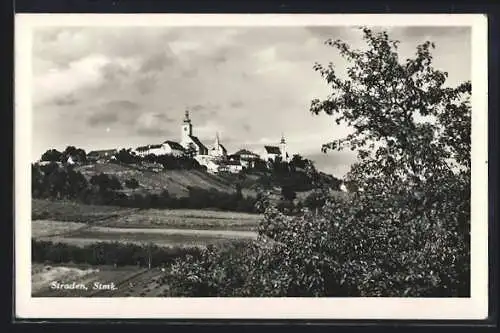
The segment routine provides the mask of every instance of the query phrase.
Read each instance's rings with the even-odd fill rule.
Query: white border
[[[17,318],[135,318],[139,319],[196,318],[230,318],[253,319],[300,318],[307,319],[484,319],[487,315],[488,285],[488,259],[487,126],[487,19],[485,15],[475,14],[365,14],[361,15],[299,14],[199,14],[195,15],[175,14],[16,14],[15,21],[15,213],[16,218],[15,229],[15,310]],[[404,26],[472,26],[472,90],[472,173],[471,276],[471,298],[456,299],[392,298],[159,298],[31,298],[30,252],[31,182],[30,164],[31,160],[31,74],[32,32],[34,28],[44,26],[201,26],[336,26],[363,25]]]

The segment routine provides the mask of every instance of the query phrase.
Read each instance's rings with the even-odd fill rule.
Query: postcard
[[[18,318],[258,319],[485,319],[488,310],[487,19],[484,15],[404,14],[244,14],[18,14],[15,18],[15,306]]]

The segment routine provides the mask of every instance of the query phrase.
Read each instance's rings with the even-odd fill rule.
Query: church
[[[271,161],[276,161],[277,158],[281,158],[282,161],[287,162],[290,160],[289,155],[287,150],[287,146],[285,138],[283,134],[282,135],[279,146],[264,146],[265,150],[265,160],[268,161],[273,160]]]
[[[151,154],[156,155],[191,156],[201,164],[206,167],[209,172],[216,173],[225,171],[235,173],[241,171],[244,167],[248,167],[255,164],[256,160],[260,159],[260,156],[249,151],[241,150],[234,154],[229,156],[226,148],[221,143],[219,133],[216,133],[213,145],[209,148],[203,144],[199,138],[194,135],[193,130],[193,125],[188,110],[186,110],[184,116],[181,126],[181,131],[180,142],[167,140],[160,144],[153,144],[139,147],[133,150],[135,154],[143,157]],[[289,156],[287,150],[287,145],[283,134],[279,146],[264,146],[265,152],[263,156],[265,161],[275,160],[279,158],[283,161],[289,161]]]
[[[181,129],[181,140],[180,145],[184,147],[187,151],[194,148],[195,155],[207,155],[208,151],[207,147],[195,136],[193,134],[193,127],[191,121],[189,117],[189,112],[187,109],[185,112],[185,117],[182,124]]]

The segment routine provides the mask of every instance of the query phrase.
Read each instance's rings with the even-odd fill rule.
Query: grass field
[[[86,223],[90,223],[108,219],[112,217],[118,218],[139,210],[136,208],[127,208],[111,206],[97,205],[87,205],[65,200],[56,201],[36,199],[32,199],[32,220],[46,219],[49,220],[66,221]]]
[[[38,238],[43,237],[51,237],[61,235],[65,235],[87,227],[87,223],[67,222],[63,221],[43,220],[34,220],[32,223],[32,237]]]
[[[116,242],[142,245],[151,243],[164,247],[204,247],[210,244],[221,244],[243,239],[253,239],[257,237],[256,229],[262,216],[252,214],[203,210],[170,210],[148,209],[143,210],[106,206],[93,206],[61,201],[32,200],[32,239],[83,246],[99,242]],[[35,263],[32,268],[32,293],[35,297],[158,297],[166,295],[168,287],[158,282],[162,272],[156,268],[149,270],[136,267],[111,267],[105,266],[93,267],[69,264],[50,266]],[[63,283],[82,283],[88,286],[88,290],[73,289],[55,290],[49,287],[54,280]],[[106,283],[113,282],[117,285],[118,290],[91,290],[94,282]]]
[[[158,193],[167,188],[170,195],[177,197],[188,196],[188,187],[197,187],[205,189],[212,188],[227,193],[234,192],[234,184],[229,178],[211,174],[198,170],[166,170],[159,172],[147,171],[134,166],[121,165],[110,163],[104,164],[93,164],[81,166],[76,169],[88,178],[100,173],[111,174],[115,176],[123,183],[128,179],[135,178],[139,183],[140,187],[134,191],[141,192],[154,192]],[[242,194],[249,195],[255,195],[254,191],[248,189],[244,189]]]
[[[167,228],[190,229],[210,229],[251,231],[255,230],[262,216],[257,214],[253,214],[234,212],[227,212],[207,210],[191,210],[187,209],[171,210],[149,209],[141,210],[133,208],[127,208],[108,206],[78,204],[73,202],[40,200],[34,199],[32,203],[32,220],[39,220],[64,221],[71,222],[97,224],[105,226],[121,228]]]
[[[159,246],[201,247],[211,244],[218,244],[227,240],[240,239],[255,239],[257,226],[262,216],[253,214],[204,210],[170,210],[148,209],[143,210],[106,206],[83,205],[71,202],[38,200],[32,200],[33,213],[32,230],[32,237],[41,240],[65,243],[82,246],[97,242],[111,242],[118,241],[124,243],[142,244],[153,243]]]
[[[212,244],[219,244],[229,240],[248,239],[256,239],[257,235],[255,232],[243,231],[231,231],[223,230],[219,231],[209,230],[190,230],[168,229],[145,229],[97,228],[89,228],[63,235],[59,235],[48,237],[35,237],[40,240],[51,241],[57,243],[65,243],[80,246],[86,245],[98,242],[115,242],[135,244],[147,244],[152,243],[158,246],[169,247],[203,247]]]

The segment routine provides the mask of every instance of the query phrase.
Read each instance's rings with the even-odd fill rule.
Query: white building
[[[89,161],[96,162],[106,162],[112,159],[113,156],[118,153],[118,149],[109,149],[105,150],[98,150],[92,151],[87,154],[87,158]]]
[[[210,149],[209,154],[210,156],[218,158],[225,158],[227,155],[227,151],[225,147],[221,144],[220,143],[219,136],[217,132],[214,144],[212,148]]]
[[[286,142],[284,136],[282,135],[279,146],[265,146],[265,155],[264,157],[266,161],[270,160],[274,161],[279,157],[280,157],[282,161],[288,162],[289,160],[289,154],[288,154]]]
[[[245,149],[241,149],[232,155],[231,154],[231,159],[239,162],[242,166],[246,168],[250,168],[254,167],[256,161],[260,159],[260,156],[257,154]]]
[[[179,157],[183,156],[185,154],[185,150],[184,147],[177,142],[166,140],[163,144],[163,148],[166,152],[166,154],[169,154],[174,156]]]
[[[189,117],[189,111],[185,110],[185,117],[181,129],[181,140],[180,144],[187,150],[193,148],[197,155],[207,155],[208,151],[207,147],[195,136],[193,134],[193,129],[191,121]]]
[[[266,161],[272,160],[274,161],[279,157],[281,156],[281,152],[278,146],[264,146],[265,150],[265,154],[264,156]]]
[[[152,154],[157,156],[164,155],[172,155],[178,157],[185,155],[185,150],[179,143],[172,141],[167,141],[161,144],[156,144],[138,147],[134,151],[136,154],[142,157]]]
[[[236,161],[226,161],[224,164],[227,169],[228,172],[233,173],[238,173],[243,170],[243,167],[241,163]]]

